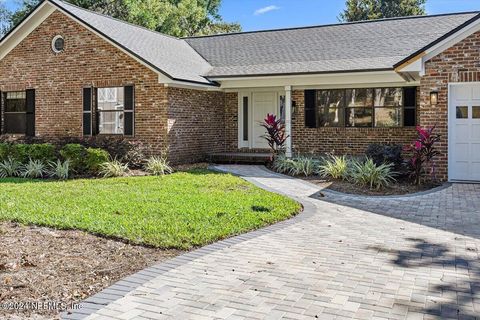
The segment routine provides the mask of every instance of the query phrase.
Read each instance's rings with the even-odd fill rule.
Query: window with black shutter
[[[95,88],[96,96],[96,134],[115,135],[121,135],[134,136],[134,86],[126,86],[124,87],[117,87]]]

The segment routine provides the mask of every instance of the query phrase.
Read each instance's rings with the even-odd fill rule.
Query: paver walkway
[[[272,190],[296,197],[305,205],[305,212],[290,220],[267,228],[211,245],[146,270],[124,280],[87,301],[83,309],[65,318],[83,318],[93,312],[87,319],[349,319],[480,319],[480,185],[455,184],[437,192],[420,196],[376,199],[343,195],[325,191],[325,197],[318,197],[318,188],[306,182],[271,173],[262,167],[252,166],[219,166],[218,169],[241,175],[250,181]]]

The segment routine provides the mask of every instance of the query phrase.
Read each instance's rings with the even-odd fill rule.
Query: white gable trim
[[[30,34],[44,21],[55,11],[55,7],[51,5],[48,1],[46,1],[36,8],[28,18],[23,21],[10,33],[3,39],[0,45],[0,60],[2,59],[10,52]]]

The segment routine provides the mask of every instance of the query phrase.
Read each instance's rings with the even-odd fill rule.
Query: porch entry
[[[480,181],[480,83],[464,83],[460,84],[450,84],[449,91],[449,169],[449,180],[458,181]]]
[[[284,101],[284,96],[281,92],[273,91],[262,91],[260,92],[245,92],[239,95],[239,124],[238,128],[239,132],[239,148],[262,149],[267,149],[269,148],[268,144],[264,138],[262,138],[266,131],[260,124],[263,122],[268,113],[277,115],[277,117],[281,116],[280,111]]]

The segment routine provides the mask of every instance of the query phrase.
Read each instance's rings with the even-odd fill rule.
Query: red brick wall
[[[186,163],[200,161],[209,153],[216,152],[221,152],[225,150],[225,98],[223,92],[217,92],[175,88],[168,88],[168,98],[169,102],[168,117],[168,135],[170,160],[176,163]]]
[[[425,67],[425,76],[421,79],[420,102],[420,125],[424,127],[436,125],[437,131],[441,136],[441,141],[439,145],[440,154],[437,158],[437,176],[443,180],[446,180],[448,176],[448,84],[451,82],[467,82],[480,81],[480,32],[477,32],[426,62]],[[439,100],[436,106],[430,106],[430,91],[439,91]]]
[[[166,91],[158,81],[157,74],[58,11],[49,17],[23,41],[4,58],[0,62],[0,91],[24,90],[33,87],[36,91],[36,135],[43,138],[76,137],[82,137],[82,88],[88,86],[122,86],[128,84],[135,84],[135,139],[139,139],[149,144],[154,151],[160,150],[166,146],[167,115],[167,102]],[[65,52],[55,55],[51,48],[51,41],[54,36],[60,34],[65,38]]]

